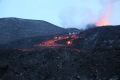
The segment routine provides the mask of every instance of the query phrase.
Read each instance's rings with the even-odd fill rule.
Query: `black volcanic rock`
[[[120,49],[120,27],[119,25],[117,26],[112,26],[98,27],[88,29],[80,33],[79,36],[82,36],[82,39],[80,39],[75,42],[76,43],[76,47],[77,46],[81,49],[86,50],[101,49]]]
[[[106,27],[103,27],[91,28],[77,34],[83,38],[77,39],[73,42],[74,49],[75,48],[77,48],[81,50],[81,52],[78,52],[71,49],[61,48],[55,49],[47,49],[49,48],[39,51],[28,51],[22,52],[24,51],[10,49],[6,50],[0,50],[0,79],[3,80],[51,80],[119,80],[120,78],[120,30],[120,26],[110,26]],[[29,43],[29,46],[35,42],[38,42],[43,40],[47,38],[45,37],[41,37],[37,36],[39,37],[32,37],[20,40],[14,43],[24,44],[23,40],[24,42],[25,40],[25,44]],[[52,37],[47,36],[50,38]],[[31,39],[31,41],[28,40]]]
[[[1,18],[0,21],[0,44],[7,43],[7,42],[15,40],[20,39],[27,37],[42,36],[46,36],[56,34],[58,34],[66,31],[65,29],[52,24],[45,21],[39,20],[29,20],[25,19],[13,18]]]
[[[50,49],[44,49],[46,50],[29,52],[24,52],[16,50],[12,50],[0,51],[0,79],[5,80],[46,80],[71,80],[69,79],[76,80],[115,80],[119,80],[120,72],[119,64],[120,56],[120,51],[111,50],[101,51],[92,52],[82,53],[83,52],[78,53],[74,51],[63,49],[54,50]]]

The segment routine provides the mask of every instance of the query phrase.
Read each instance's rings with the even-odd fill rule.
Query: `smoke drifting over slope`
[[[118,16],[114,14],[116,14],[116,9],[115,9],[117,5],[113,5],[117,2],[119,1],[117,0],[99,0],[99,2],[101,6],[100,10],[99,8],[99,12],[98,14],[94,12],[91,8],[78,8],[74,6],[72,7],[67,8],[67,9],[62,12],[61,11],[60,17],[59,15],[61,21],[61,25],[67,28],[71,27],[75,27],[81,29],[85,29],[86,27],[86,25],[91,24],[95,24],[96,26],[111,25],[115,25],[114,23],[118,20],[116,19],[115,18],[113,22],[112,18],[115,16]],[[95,5],[94,7],[96,7]]]

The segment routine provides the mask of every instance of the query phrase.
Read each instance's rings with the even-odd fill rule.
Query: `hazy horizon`
[[[84,29],[87,24],[97,24],[95,23],[102,24],[98,22],[100,22],[105,21],[101,19],[104,18],[105,18],[106,21],[108,19],[108,23],[107,21],[104,22],[107,22],[102,25],[106,24],[113,25],[119,25],[120,23],[119,21],[120,17],[120,13],[119,15],[120,9],[120,0],[86,0],[82,1],[84,0],[49,0],[29,0],[0,0],[0,18],[11,17],[21,18],[26,19],[39,20],[43,20],[51,23],[64,28],[75,28]],[[109,13],[108,14],[108,15],[105,14]],[[105,15],[107,16],[104,16]]]

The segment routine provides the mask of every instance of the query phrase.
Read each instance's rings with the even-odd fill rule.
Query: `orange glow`
[[[67,36],[56,36],[56,37],[54,37],[53,39],[50,40],[48,40],[39,44],[37,44],[33,46],[41,46],[42,47],[44,46],[44,47],[58,47],[58,46],[67,46],[72,44],[72,41],[74,41],[74,39],[81,38],[81,37],[78,36],[76,34],[73,34],[73,35],[67,35]],[[55,42],[60,41],[61,40],[69,39],[69,41],[66,42],[66,44],[59,44]],[[67,44],[67,45],[66,45]]]
[[[53,49],[53,48],[56,49],[56,48],[63,47],[64,48],[67,49],[67,48],[70,48],[71,49],[72,48],[72,50],[75,50],[75,51],[80,52],[80,50],[79,49],[75,49],[74,47],[72,47],[73,45],[72,46],[74,40],[78,38],[83,38],[75,34],[72,35],[66,35],[66,36],[56,36],[56,37],[53,37],[53,39],[50,40],[47,40],[39,44],[36,44],[34,46],[40,47],[40,50],[45,49],[45,48],[52,48]],[[28,51],[36,51],[37,49],[36,47],[34,48],[34,47],[33,48],[21,48],[20,46],[19,48],[13,48],[14,50],[19,50],[19,51],[28,52]],[[63,39],[63,44],[62,44],[61,43],[59,44],[59,43],[57,43],[57,40],[59,42],[59,41],[62,42]],[[5,48],[6,51],[8,48]],[[66,43],[64,43],[64,41],[66,41]],[[61,40],[61,41],[60,40]]]
[[[80,38],[76,35],[74,34],[70,37],[74,39]]]
[[[108,16],[109,18],[110,13],[108,13],[105,15],[104,16],[100,21],[96,23],[96,26],[104,26],[102,25],[106,26],[104,25],[109,25]]]
[[[108,19],[112,11],[112,8],[109,8],[107,12],[102,18],[102,19],[99,20],[96,24],[96,26],[104,26],[109,25],[109,20]]]
[[[44,46],[48,47],[55,46],[64,46],[63,44],[59,44],[55,43],[57,40],[52,39],[54,40],[49,40],[44,42],[40,44],[34,45],[37,46]]]
[[[72,44],[72,41],[67,41],[67,44],[70,45]]]

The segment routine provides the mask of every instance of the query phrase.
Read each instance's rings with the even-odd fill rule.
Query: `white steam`
[[[110,25],[114,25],[116,23],[113,23],[117,20],[117,16],[115,20],[114,18],[114,22],[112,18],[116,16],[115,14],[117,14],[115,10],[116,6],[113,4],[119,0],[99,0],[99,5],[100,3],[101,8],[99,8],[98,13],[95,13],[93,9],[88,7],[81,7],[83,8],[79,7],[81,8],[75,6],[69,7],[61,12],[59,16],[61,25],[66,28],[70,28],[73,27],[71,28],[85,29],[86,27],[86,25],[90,24],[94,24],[100,20],[108,11],[111,12],[109,16]],[[97,5],[93,6],[96,7],[96,6]]]

